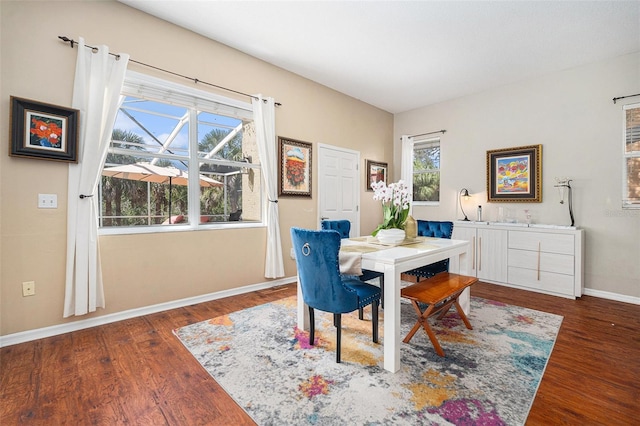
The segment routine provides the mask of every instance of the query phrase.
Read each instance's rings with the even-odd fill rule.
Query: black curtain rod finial
[[[73,39],[69,39],[68,37],[64,36],[58,36],[58,38],[62,40],[64,42],[70,43],[70,47],[73,49],[75,42]]]
[[[635,97],[640,96],[640,93],[636,94],[635,94],[618,97],[614,97],[613,99],[613,103],[616,104],[617,102],[617,100],[623,99],[631,97]]]

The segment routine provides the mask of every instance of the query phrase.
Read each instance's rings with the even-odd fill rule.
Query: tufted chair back
[[[331,230],[314,231],[297,228],[291,228],[291,235],[304,302],[311,307],[327,312],[342,313],[352,312],[358,308],[357,294],[344,286],[340,275],[339,266],[340,235],[337,231]]]
[[[380,289],[366,284],[371,291],[371,299],[367,298],[361,300],[357,292],[347,284],[364,285],[358,280],[347,278],[343,279],[340,275],[340,267],[338,256],[340,249],[340,234],[334,230],[319,231],[297,228],[291,228],[291,237],[296,258],[296,264],[302,290],[302,297],[307,305],[325,312],[342,313],[352,312],[359,308],[361,304],[368,305],[375,298],[380,298]]]
[[[348,220],[323,220],[321,223],[321,230],[335,230],[339,232],[341,238],[349,238],[350,234],[351,222]]]
[[[453,227],[453,223],[449,221],[433,221],[417,220],[417,232],[418,236],[434,237],[441,238],[445,238],[450,239],[452,235]]]
[[[447,221],[433,221],[417,220],[417,232],[418,236],[442,238],[451,239],[453,228],[453,222]],[[441,272],[447,272],[449,269],[449,259],[445,259],[432,264],[420,267],[406,272],[406,274],[416,276],[417,280],[421,278],[429,278]]]
[[[324,230],[335,230],[339,232],[342,238],[349,238],[350,234],[351,222],[348,220],[323,220],[321,223],[321,228]],[[359,279],[364,282],[377,278],[379,279],[379,283],[382,293],[384,293],[384,273],[368,270],[362,270],[362,275],[359,276]],[[382,305],[384,308],[384,297],[382,297]]]

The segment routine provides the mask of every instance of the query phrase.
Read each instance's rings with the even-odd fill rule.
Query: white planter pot
[[[401,229],[391,228],[393,229],[383,229],[378,231],[377,236],[378,241],[384,244],[396,244],[404,241],[405,237],[405,231]]]

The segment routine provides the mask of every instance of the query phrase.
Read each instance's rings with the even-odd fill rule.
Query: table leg
[[[469,275],[469,257],[468,251],[470,247],[468,243],[467,250],[459,255],[459,269],[458,273],[461,275]],[[458,301],[464,313],[467,315],[470,313],[470,289],[466,288],[459,297]]]
[[[392,266],[385,266],[384,278],[385,282],[384,289],[385,306],[384,311],[384,368],[389,371],[396,372],[400,369],[400,347],[401,343],[400,316],[400,300],[401,274],[395,270]]]

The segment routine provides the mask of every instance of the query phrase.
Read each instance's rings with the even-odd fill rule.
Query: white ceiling
[[[474,93],[528,78],[614,57],[640,51],[640,1],[301,1],[262,1],[118,0],[123,3],[212,39],[392,113],[396,113]]]

